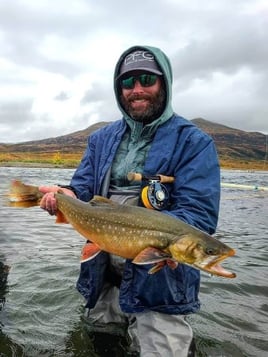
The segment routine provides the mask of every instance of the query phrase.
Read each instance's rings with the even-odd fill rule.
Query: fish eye
[[[216,250],[211,247],[207,247],[209,248],[206,248],[206,254],[209,255],[216,255],[217,251],[216,253]]]

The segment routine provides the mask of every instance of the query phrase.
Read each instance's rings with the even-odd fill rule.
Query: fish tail
[[[39,205],[40,200],[43,195],[39,190],[37,186],[27,185],[22,182],[18,180],[12,180],[11,184],[10,185],[10,189],[8,195],[9,203],[11,206],[20,207],[30,207]]]

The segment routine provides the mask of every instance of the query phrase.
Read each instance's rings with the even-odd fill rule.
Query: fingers
[[[65,188],[60,187],[59,190],[65,194],[74,198],[76,198],[76,196],[74,192],[72,190]]]
[[[39,186],[39,191],[45,194],[46,193],[54,192],[58,192],[58,191],[60,187],[58,186]]]
[[[48,192],[50,193],[46,193],[42,198],[40,202],[40,207],[45,210],[51,215],[55,215],[57,211],[56,198],[55,200],[54,192]]]
[[[39,189],[40,192],[44,193],[44,195],[41,200],[40,203],[40,207],[45,210],[51,215],[55,215],[57,211],[57,205],[55,195],[59,190],[65,194],[74,198],[76,198],[76,197],[75,193],[71,190],[66,188],[64,188],[57,186],[40,186]]]
[[[76,198],[76,197],[75,193],[71,190],[70,189],[58,186],[39,186],[39,191],[45,194],[48,193],[53,192],[55,193],[59,191],[59,190],[65,194],[70,196],[74,198]]]

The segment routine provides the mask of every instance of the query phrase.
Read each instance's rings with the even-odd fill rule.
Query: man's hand
[[[64,188],[57,186],[40,186],[39,189],[40,192],[44,193],[44,195],[41,200],[40,203],[40,207],[45,210],[51,215],[55,215],[57,211],[57,206],[55,197],[55,193],[56,193],[60,190],[65,194],[70,196],[74,198],[76,198],[76,196],[72,190],[65,188]]]

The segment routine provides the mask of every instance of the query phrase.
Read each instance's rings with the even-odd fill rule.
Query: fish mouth
[[[235,255],[235,251],[233,249],[227,254],[219,256],[211,256],[206,259],[200,263],[196,263],[193,265],[197,268],[209,273],[215,275],[227,278],[235,278],[236,274],[227,270],[220,265],[219,263],[231,256]]]

